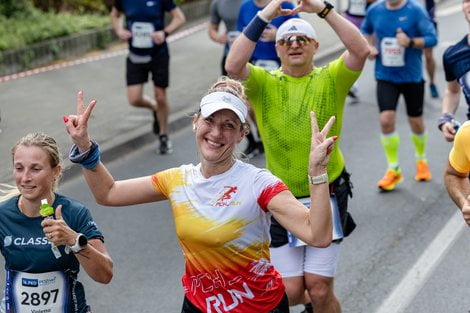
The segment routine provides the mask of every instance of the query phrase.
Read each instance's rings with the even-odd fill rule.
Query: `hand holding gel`
[[[47,199],[43,199],[41,200],[40,211],[40,215],[45,219],[54,219],[54,208],[50,205],[48,204]],[[51,242],[51,249],[54,255],[57,259],[61,257],[62,256],[60,251],[56,245]]]

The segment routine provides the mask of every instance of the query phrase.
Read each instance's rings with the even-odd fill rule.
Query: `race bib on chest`
[[[257,66],[261,67],[267,71],[270,71],[275,70],[279,68],[279,65],[277,61],[271,60],[257,59],[259,60],[256,60],[254,65]]]
[[[151,35],[154,31],[154,27],[152,23],[138,22],[134,22],[132,25],[131,29],[132,35],[132,46],[136,48],[152,48],[153,46],[153,41]]]
[[[350,0],[349,5],[349,14],[359,16],[365,16],[366,14],[366,10],[367,0]]]
[[[59,271],[35,274],[7,270],[6,277],[6,292],[5,296],[6,304],[6,312],[23,313],[67,313],[66,309],[68,301],[68,281],[64,273]]]
[[[388,67],[401,67],[405,65],[405,59],[404,61],[405,52],[405,48],[400,45],[399,44],[396,38],[392,37],[384,37],[381,42],[381,46],[380,47],[381,51],[381,55],[382,65]]]

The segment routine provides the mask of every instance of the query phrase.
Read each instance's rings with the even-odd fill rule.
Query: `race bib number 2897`
[[[6,306],[7,312],[22,313],[48,312],[49,313],[65,313],[67,300],[67,280],[63,272],[57,271],[52,272],[35,274],[12,271],[7,271]]]

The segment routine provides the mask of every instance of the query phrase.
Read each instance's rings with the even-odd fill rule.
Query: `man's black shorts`
[[[151,72],[153,81],[155,86],[163,88],[167,88],[169,84],[169,55],[167,51],[160,53],[153,56],[151,61],[147,63],[133,63],[127,56],[126,65],[126,74],[127,86],[147,83],[149,74]]]
[[[403,94],[406,105],[407,115],[411,117],[419,117],[423,115],[424,93],[424,81],[417,83],[395,83],[379,80],[377,82],[377,98],[380,112],[388,110],[396,111],[400,94]]]

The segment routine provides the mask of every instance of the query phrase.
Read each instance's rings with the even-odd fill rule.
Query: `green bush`
[[[0,16],[3,16],[7,18],[17,18],[27,16],[34,10],[34,6],[32,4],[29,0],[0,0]]]
[[[114,0],[0,0],[0,51],[4,50],[20,48],[45,40],[73,34],[92,29],[103,29],[111,26],[111,22],[108,14]],[[198,0],[174,0],[179,6],[183,3],[193,2]],[[103,38],[102,42],[106,42],[110,38]]]
[[[97,14],[102,14],[104,15],[108,13],[114,0],[31,0],[34,6],[44,12],[70,12],[76,14],[90,13]]]
[[[33,8],[29,12],[23,11],[17,12],[11,17],[0,16],[0,50],[20,48],[43,40],[65,36],[91,29],[102,29],[110,26],[110,19],[108,15],[94,15],[88,14],[78,15],[74,15],[67,13],[62,13],[42,12]]]

